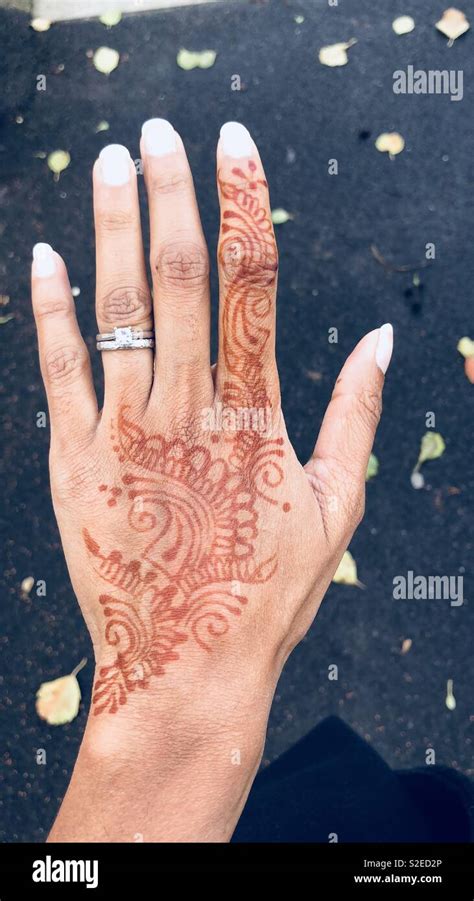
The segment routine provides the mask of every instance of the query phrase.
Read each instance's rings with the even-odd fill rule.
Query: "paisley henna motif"
[[[228,632],[232,620],[240,616],[248,600],[242,587],[268,582],[276,570],[276,556],[258,561],[254,549],[259,530],[257,500],[276,505],[275,490],[283,482],[283,438],[269,438],[254,430],[242,430],[224,438],[225,456],[213,456],[207,447],[156,434],[148,435],[130,419],[127,407],[123,407],[113,428],[113,445],[122,466],[122,489],[112,488],[109,506],[116,506],[118,496],[127,499],[130,530],[143,536],[140,559],[125,560],[119,551],[106,552],[85,529],[84,540],[93,567],[104,582],[104,592],[99,599],[104,613],[106,642],[115,653],[113,664],[101,667],[93,698],[95,715],[105,711],[115,713],[133,691],[147,688],[152,677],[164,675],[167,665],[179,659],[178,646],[191,639],[209,652],[214,641]],[[262,355],[272,331],[273,295],[277,269],[277,255],[271,221],[258,199],[258,186],[266,184],[255,177],[256,165],[250,161],[247,174],[239,168],[233,169],[234,182],[220,182],[221,191],[232,207],[224,212],[219,256],[226,283],[223,326],[226,374],[223,402],[231,408],[253,407],[262,409],[270,406],[262,371]]]

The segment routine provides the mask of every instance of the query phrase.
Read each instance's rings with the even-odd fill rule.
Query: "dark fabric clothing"
[[[329,717],[321,722],[302,740],[257,775],[246,805],[233,836],[232,842],[330,842],[336,834],[338,842],[470,842],[474,835],[474,790],[470,779],[447,767],[428,766],[415,770],[392,770],[373,748],[337,717]]]

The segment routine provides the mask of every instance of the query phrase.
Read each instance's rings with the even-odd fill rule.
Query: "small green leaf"
[[[282,208],[277,208],[272,211],[271,216],[273,224],[278,225],[286,223],[288,221],[293,219],[293,216],[289,212]]]
[[[14,319],[14,314],[8,314],[0,316],[0,325],[3,325]]]
[[[425,433],[422,439],[419,455],[417,462],[412,473],[412,485],[413,483],[413,475],[417,473],[423,463],[427,461],[439,458],[444,452],[445,448],[445,444],[444,440],[440,434],[435,432],[430,431]]]
[[[199,52],[188,51],[182,47],[177,56],[177,63],[179,67],[186,71],[196,68],[201,68],[206,69],[212,67],[215,62],[217,54],[216,51],[210,50]]]
[[[453,680],[448,678],[447,683],[447,691],[445,701],[446,706],[449,710],[453,711],[456,707],[456,700],[454,696],[453,689]]]
[[[106,47],[100,47],[93,53],[93,64],[96,69],[103,74],[109,75],[119,65],[120,56],[117,50]]]
[[[55,181],[58,181],[60,175],[69,165],[71,161],[70,155],[67,151],[61,150],[57,150],[51,153],[50,153],[47,159],[47,164],[50,170],[53,172]]]
[[[122,17],[121,11],[117,10],[109,10],[99,17],[100,22],[106,26],[110,28],[116,25],[121,21]]]
[[[379,463],[377,458],[372,452],[370,455],[366,473],[366,481],[367,481],[374,477],[378,474],[379,467]]]
[[[100,132],[109,130],[110,126],[108,122],[105,120],[101,120],[96,127],[95,132],[98,133]]]
[[[366,588],[357,578],[357,566],[355,561],[348,549],[344,554],[340,563],[333,577],[332,581],[341,584],[354,585],[360,588]]]
[[[458,352],[466,359],[474,356],[474,341],[467,336],[460,339],[458,343],[457,348]]]

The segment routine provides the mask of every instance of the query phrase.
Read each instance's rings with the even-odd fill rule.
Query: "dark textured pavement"
[[[90,694],[91,664],[79,676],[85,700],[78,718],[68,726],[50,728],[35,715],[34,700],[39,683],[69,672],[91,648],[69,581],[53,516],[48,481],[48,429],[36,427],[38,411],[46,410],[29,299],[30,248],[37,241],[50,241],[68,262],[72,285],[80,287],[76,310],[91,350],[94,336],[94,270],[90,169],[103,145],[120,141],[137,159],[141,122],[154,115],[169,118],[184,138],[194,173],[205,231],[214,254],[218,222],[214,154],[220,125],[229,118],[245,122],[258,143],[271,187],[273,207],[285,207],[295,218],[278,229],[281,264],[278,316],[278,353],[287,426],[301,461],[307,458],[340,366],[360,336],[389,319],[395,326],[395,354],[386,385],[384,414],[375,445],[381,472],[368,486],[366,516],[351,545],[365,589],[332,585],[309,635],[287,663],[272,708],[265,759],[273,759],[328,713],[338,713],[395,766],[421,766],[428,746],[436,751],[436,761],[473,773],[473,420],[474,387],[465,379],[456,341],[474,330],[472,301],[474,210],[473,137],[474,29],[450,47],[433,26],[443,8],[442,2],[346,0],[333,9],[323,0],[274,0],[268,3],[235,2],[127,17],[109,32],[97,21],[58,24],[42,35],[29,30],[27,16],[0,12],[3,50],[1,142],[1,295],[9,295],[13,320],[0,327],[5,460],[2,478],[4,544],[1,615],[1,840],[43,840],[65,790],[82,734]],[[409,64],[426,69],[463,69],[464,100],[454,103],[446,96],[396,96],[392,91],[392,72]],[[426,575],[464,575],[465,604],[457,609],[446,600],[394,601],[391,579],[409,570]],[[446,441],[445,456],[425,467],[426,489],[415,492],[409,481],[429,410]],[[319,46],[356,37],[346,68],[328,69],[317,61]],[[175,65],[178,48],[218,50],[214,68],[184,72]],[[95,70],[86,51],[106,44],[123,54],[119,68],[107,78]],[[406,139],[405,151],[392,161],[373,147],[377,134],[398,129]],[[38,152],[67,149],[73,160],[57,184]],[[416,31],[402,38],[392,33],[391,19],[415,6]],[[28,575],[46,581],[47,597],[21,596],[20,582]],[[372,244],[394,265],[419,267],[420,287],[413,287],[413,272],[392,271],[373,259]],[[457,706],[453,712],[445,707],[446,679],[453,679]],[[422,268],[426,243],[435,243],[436,259]],[[47,749],[47,766],[36,765],[37,748]],[[327,680],[329,664],[339,665],[339,681]],[[231,91],[231,77],[240,74],[244,90]],[[47,75],[47,91],[35,90],[39,73]],[[328,159],[338,160],[339,175],[328,176]],[[328,344],[328,328],[338,328],[339,344]],[[95,133],[101,119],[110,122],[110,131]],[[413,641],[406,656],[399,653],[406,637]],[[474,19],[471,1],[461,6]]]

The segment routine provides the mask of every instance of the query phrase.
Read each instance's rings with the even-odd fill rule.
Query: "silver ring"
[[[113,332],[107,333],[101,333],[96,335],[96,344],[97,350],[114,350],[154,348],[154,330],[145,330],[128,326],[114,328]]]

